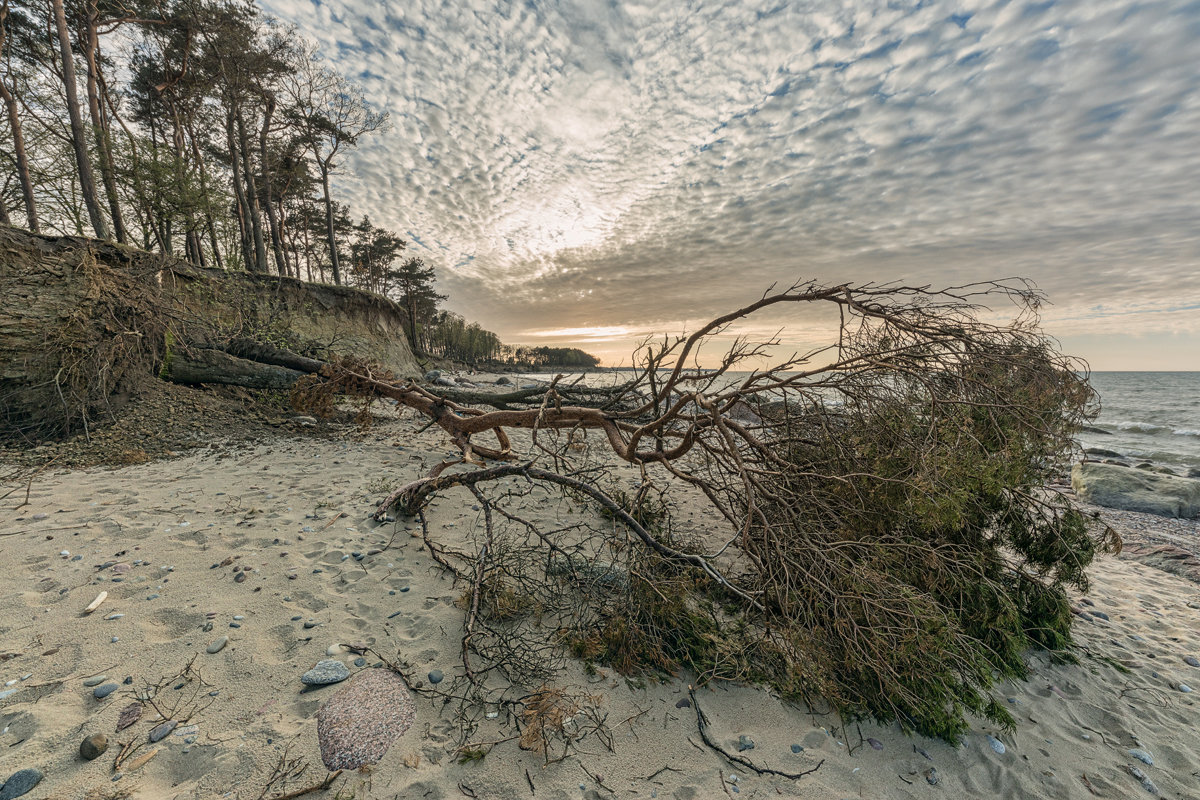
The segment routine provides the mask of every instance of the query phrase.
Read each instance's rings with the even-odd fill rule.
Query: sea
[[[1148,461],[1186,475],[1191,470],[1200,470],[1200,372],[1092,372],[1089,381],[1100,397],[1100,416],[1078,437],[1082,448],[1100,449],[1117,453],[1132,464]],[[563,376],[564,384],[580,378],[589,385],[606,385],[625,379],[627,373],[598,371],[581,376],[577,374]],[[521,379],[547,380],[547,374],[527,374]],[[739,380],[747,373],[731,373],[730,378]]]
[[[1101,411],[1091,430],[1083,431],[1079,437],[1081,446],[1117,452],[1130,461],[1149,461],[1186,475],[1191,469],[1200,470],[1200,372],[1093,372],[1090,377],[1091,384],[1100,396]]]

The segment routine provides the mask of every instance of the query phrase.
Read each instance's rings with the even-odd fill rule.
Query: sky
[[[449,307],[516,344],[578,345],[615,366],[647,335],[675,335],[758,298],[771,284],[889,281],[945,286],[1012,276],[1030,277],[1047,295],[1044,328],[1096,370],[1200,368],[1200,1],[812,0],[486,2],[482,0],[261,0],[266,11],[298,27],[391,118],[391,130],[364,141],[346,160],[336,189],[352,210],[407,237],[410,251],[435,267]],[[775,335],[799,349],[815,343],[828,326],[815,319],[774,317],[756,321],[739,331],[752,338]]]

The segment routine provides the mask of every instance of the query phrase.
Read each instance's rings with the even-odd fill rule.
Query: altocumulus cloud
[[[772,2],[376,2],[365,0],[264,0],[267,11],[300,27],[342,71],[357,78],[395,125],[351,155],[341,189],[353,207],[411,236],[414,250],[436,265],[454,306],[514,342],[599,327],[619,353],[642,331],[676,331],[799,276],[830,280],[897,280],[950,284],[1013,275],[1031,276],[1051,297],[1048,324],[1069,345],[1119,328],[1200,350],[1200,61],[1200,3],[1123,0]]]

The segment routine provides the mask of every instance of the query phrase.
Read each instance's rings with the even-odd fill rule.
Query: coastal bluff
[[[174,359],[226,348],[230,342],[257,342],[314,359],[349,354],[378,362],[398,376],[418,376],[420,369],[406,339],[404,311],[389,299],[349,287],[307,283],[298,279],[199,267],[179,259],[85,237],[40,235],[0,225],[0,386],[0,433],[59,432],[80,427],[127,402],[141,383],[167,373]]]

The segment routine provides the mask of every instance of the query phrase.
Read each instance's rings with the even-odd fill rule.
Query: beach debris
[[[350,672],[346,665],[340,661],[329,659],[322,659],[301,677],[302,683],[313,686],[327,685],[344,681],[350,676]]]
[[[737,750],[741,752],[754,749],[756,745],[752,738],[746,735],[740,735],[738,739]]]
[[[82,758],[89,761],[96,759],[106,751],[108,746],[108,741],[106,736],[100,732],[87,737],[81,742],[79,749],[79,753]]]
[[[147,763],[161,751],[157,748],[136,758],[126,764],[121,765],[125,772],[131,772],[136,770]]]
[[[1160,794],[1159,789],[1143,771],[1136,767],[1130,766],[1126,768],[1137,779],[1145,790],[1149,793],[1156,796]]]
[[[402,677],[388,670],[371,668],[357,673],[351,682],[322,706],[317,715],[317,735],[323,762],[329,770],[356,769],[364,765],[377,763],[386,753],[395,740],[410,728],[415,718],[416,708]]]
[[[13,800],[26,794],[34,789],[43,779],[44,775],[38,768],[27,768],[18,771],[9,776],[0,789],[0,800]]]
[[[120,713],[116,728],[118,732],[127,728],[139,721],[143,713],[144,708],[142,704],[135,702],[123,709]]]
[[[878,740],[869,736],[866,740],[873,750],[880,751],[884,750],[884,745]]]
[[[999,740],[989,734],[986,737],[989,744],[996,753],[1002,755],[1006,753],[1006,746]]]
[[[939,775],[935,767],[931,767],[925,771],[924,776],[929,785],[937,785],[939,781]]]
[[[84,614],[90,614],[98,609],[104,602],[107,598],[108,594],[107,591],[101,591],[97,596],[84,610]]]
[[[1128,750],[1129,755],[1150,766],[1154,766],[1154,761],[1151,755],[1147,752],[1143,750],[1134,748]]]

